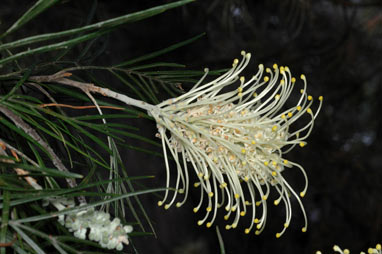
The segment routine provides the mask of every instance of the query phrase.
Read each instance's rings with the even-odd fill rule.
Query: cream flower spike
[[[302,231],[305,232],[307,228],[307,220],[305,211],[300,198],[305,195],[308,185],[308,179],[303,167],[284,158],[284,154],[290,151],[297,145],[303,147],[307,144],[305,140],[312,131],[314,121],[321,108],[323,97],[318,98],[319,104],[315,113],[311,108],[313,97],[307,94],[305,76],[301,75],[302,86],[294,83],[300,83],[292,76],[288,67],[279,67],[274,63],[272,70],[260,64],[258,72],[248,80],[239,75],[249,63],[252,54],[241,51],[242,60],[235,59],[231,69],[216,79],[207,83],[203,82],[209,72],[207,68],[204,75],[191,90],[178,97],[167,100],[157,105],[159,109],[151,112],[157,123],[158,131],[157,137],[161,138],[167,174],[166,185],[170,189],[170,171],[167,151],[175,159],[176,167],[175,193],[171,196],[168,189],[158,205],[167,209],[173,205],[180,207],[186,202],[190,185],[189,174],[193,171],[200,180],[192,185],[200,189],[200,200],[193,212],[197,212],[205,207],[204,216],[198,221],[198,225],[204,224],[210,228],[217,215],[217,209],[222,207],[226,211],[225,220],[229,221],[225,229],[236,228],[241,217],[246,215],[251,216],[250,225],[244,230],[247,234],[254,228],[257,235],[264,230],[267,218],[267,202],[272,186],[280,196],[272,202],[276,205],[283,203],[286,208],[284,228],[275,236],[280,237],[289,225],[292,217],[292,209],[290,196],[294,196],[300,205],[305,221]],[[299,169],[305,179],[305,186],[298,195],[283,176],[284,169],[293,167]],[[285,110],[285,105],[292,92],[297,89],[300,93],[298,101],[293,107]],[[296,130],[293,123],[303,119],[307,122]],[[182,195],[182,199],[176,203],[178,194]],[[237,86],[234,90],[226,91],[230,88]]]

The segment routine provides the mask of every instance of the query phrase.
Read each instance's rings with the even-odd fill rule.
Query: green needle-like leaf
[[[13,24],[5,33],[0,36],[0,39],[5,36],[21,27],[41,13],[58,2],[60,0],[39,0]]]
[[[166,4],[129,14],[93,24],[77,28],[55,33],[51,33],[29,37],[16,41],[0,45],[0,51],[5,49],[9,49],[42,41],[50,40],[66,36],[87,32],[94,30],[107,29],[114,28],[121,25],[134,22],[154,16],[164,12],[164,11],[184,5],[196,0],[182,0],[172,3]]]
[[[3,190],[3,199],[2,206],[3,204],[1,221],[0,238],[0,243],[4,243],[6,242],[6,238],[8,226],[10,202],[10,197],[11,195],[9,191],[5,190],[4,192]],[[0,253],[2,254],[6,254],[4,246],[3,248],[0,248]]]

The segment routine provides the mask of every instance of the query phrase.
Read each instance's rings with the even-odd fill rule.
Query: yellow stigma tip
[[[262,198],[263,200],[267,200],[267,196],[263,196]]]
[[[198,208],[193,208],[193,212],[196,213],[198,212]]]
[[[170,205],[166,204],[164,207],[166,210],[170,208]]]
[[[307,79],[306,78],[304,74],[301,74],[300,78],[303,80]]]
[[[211,212],[212,208],[213,207],[207,207],[206,210],[207,212]]]
[[[343,253],[346,254],[350,254],[350,251],[348,249],[344,249]]]
[[[227,216],[226,214],[224,217],[224,220],[228,220],[229,218],[228,214]]]
[[[283,162],[284,164],[288,164],[288,160],[284,160]]]
[[[247,53],[243,50],[241,52],[242,57],[243,56]]]
[[[256,97],[257,95],[257,93],[253,93],[253,97]]]
[[[244,90],[242,89],[244,88],[240,87],[236,90],[240,93]]]
[[[240,196],[240,195],[236,193],[234,196],[237,200]]]
[[[271,72],[270,68],[266,68],[266,72],[269,73]]]
[[[240,79],[241,82],[244,82],[245,81],[245,77],[243,76],[241,76]]]
[[[210,228],[212,225],[212,223],[208,222],[206,225],[207,228]]]
[[[248,182],[249,181],[249,177],[247,176],[245,176],[244,179],[245,182]]]
[[[289,226],[289,224],[288,223],[284,223],[284,228],[288,228]]]
[[[274,205],[277,206],[278,205],[280,201],[278,200],[274,200]]]
[[[292,77],[291,80],[292,83],[295,83],[296,82],[296,78]]]
[[[265,76],[264,79],[265,82],[268,82],[269,81],[269,77],[267,76]]]
[[[272,128],[272,132],[273,130],[275,132],[278,128],[275,124]]]
[[[300,197],[304,197],[305,196],[305,192],[300,192]]]
[[[179,201],[177,204],[176,202],[176,207],[181,207],[182,205]]]
[[[195,188],[199,186],[200,184],[201,183],[197,182],[193,184],[195,185],[194,186]]]
[[[214,195],[213,191],[212,193],[211,191],[208,195],[210,196],[208,197],[213,197]]]
[[[260,222],[259,221],[256,217],[254,220],[254,224],[255,222],[256,224]]]
[[[228,230],[232,227],[230,225],[226,225],[225,229]]]
[[[304,226],[302,229],[302,232],[306,232],[307,230],[306,226],[305,228]]]
[[[319,100],[322,101],[323,100],[323,96],[319,96]]]
[[[255,145],[257,143],[253,140],[252,139],[251,144]]]
[[[307,113],[312,114],[312,110],[309,108],[305,111],[307,111]]]
[[[164,205],[163,204],[163,202],[162,201],[158,201],[157,205],[160,206]]]
[[[264,164],[266,166],[268,166],[269,162],[267,161],[265,161]]]
[[[381,244],[377,244],[376,247],[377,250],[381,250],[382,248]]]
[[[302,95],[304,93],[304,89],[301,89],[300,92]]]
[[[244,234],[249,234],[250,231],[249,228],[246,228],[244,232],[246,233]]]
[[[260,234],[260,231],[255,231],[255,234],[258,235]]]
[[[273,64],[273,68],[276,69],[278,68],[278,66],[275,62],[275,64]]]
[[[260,206],[261,205],[261,201],[257,201],[255,204],[256,206]]]
[[[300,147],[304,147],[306,144],[303,142],[301,142],[299,143]]]
[[[285,80],[283,78],[280,82],[280,85],[284,85],[285,84]]]
[[[240,214],[240,216],[245,216],[246,212],[245,211],[241,211]]]
[[[291,113],[290,111],[288,114],[288,118],[289,116],[291,118],[293,115],[292,111]]]
[[[232,228],[236,228],[237,226],[238,225],[234,223],[230,226],[232,226]]]
[[[245,154],[246,152],[245,148],[244,150],[243,148],[241,151],[242,154]]]
[[[196,223],[200,226],[204,223],[202,222],[204,221],[200,220]]]
[[[246,161],[242,161],[242,165],[245,166],[246,165]]]
[[[278,94],[275,95],[275,100],[278,100],[280,97],[280,95]]]
[[[257,224],[256,227],[258,229],[262,228],[261,227],[261,224]]]
[[[277,174],[277,172],[273,171],[272,174],[272,176],[276,176]]]
[[[281,234],[280,233],[276,233],[276,238],[280,238]]]
[[[296,110],[297,109],[299,112],[301,110],[301,106],[297,106]]]
[[[238,59],[234,59],[233,64],[236,65],[240,62],[239,61]]]
[[[283,119],[285,119],[286,115],[285,117],[285,114],[282,114],[281,117]]]
[[[307,98],[310,102],[313,98],[313,97],[309,95]]]
[[[184,189],[180,189],[179,188],[178,193],[183,194],[184,193]]]

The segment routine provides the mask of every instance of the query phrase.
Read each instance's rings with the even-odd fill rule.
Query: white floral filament
[[[160,110],[151,112],[156,121],[163,148],[167,175],[166,186],[170,188],[170,169],[168,159],[168,150],[175,160],[177,171],[175,186],[176,191],[170,199],[168,189],[162,201],[157,202],[159,206],[163,205],[167,209],[174,204],[179,194],[184,194],[183,201],[175,203],[177,207],[183,205],[188,197],[190,165],[199,179],[193,186],[201,189],[200,201],[194,209],[194,213],[206,206],[205,214],[198,224],[210,227],[215,220],[218,208],[223,207],[227,212],[224,218],[230,222],[225,229],[236,228],[241,217],[251,212],[251,222],[244,232],[249,233],[255,226],[257,234],[261,233],[265,227],[267,216],[267,200],[273,186],[280,195],[273,203],[277,205],[282,202],[286,208],[284,228],[275,236],[280,237],[290,224],[292,213],[290,194],[296,198],[304,215],[305,224],[301,231],[305,232],[307,228],[307,218],[300,198],[305,195],[308,185],[308,179],[303,167],[296,163],[287,161],[283,156],[297,145],[304,147],[306,144],[305,140],[311,133],[314,121],[320,110],[323,98],[319,96],[319,106],[314,114],[311,108],[314,99],[306,91],[306,76],[301,75],[303,86],[300,90],[300,96],[296,105],[285,110],[285,105],[295,86],[296,80],[292,75],[288,67],[279,67],[275,64],[272,69],[266,68],[261,64],[257,73],[247,81],[239,75],[249,63],[252,54],[243,52],[241,61],[235,58],[232,68],[215,80],[203,84],[208,71],[190,91],[178,97],[167,100],[157,105]],[[295,192],[282,175],[283,169],[295,167],[301,171],[305,179],[305,185],[299,195]],[[305,125],[292,132],[293,124],[306,114],[310,117]],[[239,86],[235,90],[226,92],[225,88],[238,82]],[[260,213],[256,211],[257,205],[263,209]]]

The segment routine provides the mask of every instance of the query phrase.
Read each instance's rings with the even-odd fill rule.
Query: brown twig
[[[17,127],[21,129],[28,135],[38,143],[47,151],[50,156],[53,163],[58,170],[65,172],[69,172],[69,171],[62,162],[52,149],[40,136],[34,129],[21,118],[6,107],[0,106],[0,112],[1,112],[14,122]],[[77,185],[74,179],[65,178],[68,184],[71,188],[73,188],[77,186]],[[81,197],[79,199],[81,203],[85,202],[86,204],[85,198]]]
[[[0,247],[9,247],[11,246],[16,242],[17,238],[17,234],[15,233],[14,233],[12,241],[3,243],[0,243]]]
[[[48,104],[42,104],[38,106],[41,107],[54,107],[52,106],[59,107],[65,107],[75,109],[86,109],[95,108],[97,107],[93,105],[83,106],[75,106],[66,104],[50,103]],[[125,108],[110,106],[98,106],[101,108],[108,109],[122,110]]]
[[[71,76],[71,73],[65,72],[59,72],[53,75],[43,76],[35,76],[28,78],[32,81],[39,82],[53,82],[58,83],[64,85],[75,87],[82,90],[85,93],[89,92],[92,93],[97,93],[107,97],[113,98],[126,104],[134,106],[152,112],[157,111],[157,107],[155,106],[139,100],[136,100],[127,96],[113,91],[109,89],[93,85],[95,84],[81,82],[65,78]]]

